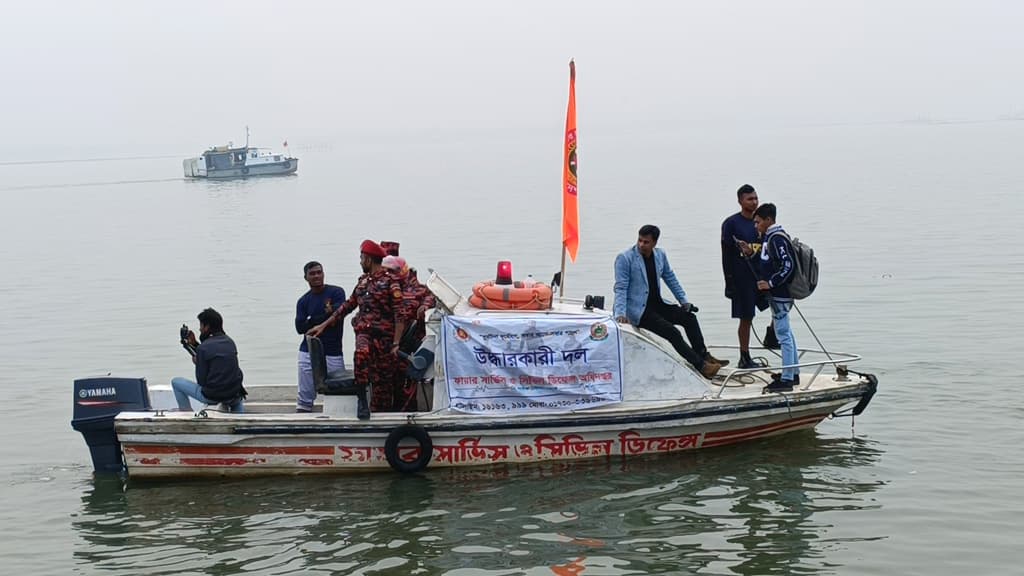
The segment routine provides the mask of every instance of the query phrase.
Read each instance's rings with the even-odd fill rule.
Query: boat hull
[[[867,395],[866,384],[860,383],[819,391],[767,395],[739,400],[704,399],[669,406],[587,411],[565,416],[495,419],[454,414],[434,415],[411,415],[416,425],[426,432],[433,444],[427,469],[569,460],[626,458],[716,447],[812,428],[827,416]],[[134,479],[313,474],[333,474],[391,469],[385,447],[389,433],[408,422],[410,414],[375,414],[371,421],[314,416],[257,416],[214,414],[204,418],[175,412],[160,416],[149,413],[127,413],[117,417],[116,426],[129,476]],[[420,456],[421,445],[416,442],[398,444],[394,454],[406,461]]]
[[[193,178],[204,179],[225,179],[244,178],[262,176],[268,176],[289,175],[297,172],[298,164],[298,159],[292,158],[286,161],[281,162],[233,168],[219,169],[207,169],[203,175],[189,175]]]

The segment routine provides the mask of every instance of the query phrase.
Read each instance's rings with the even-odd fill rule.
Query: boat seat
[[[313,372],[313,383],[316,387],[316,392],[325,396],[351,396],[355,399],[324,399],[324,411],[340,416],[354,416],[361,420],[366,420],[370,418],[370,405],[367,401],[367,386],[357,385],[351,370],[340,370],[333,372],[327,372],[327,357],[324,353],[324,342],[312,336],[306,336],[306,345],[309,349],[309,364]],[[334,405],[329,411],[328,404]]]
[[[326,395],[357,395],[357,390],[353,371],[348,369],[328,372],[326,358],[321,340],[316,337],[307,337],[307,344],[310,357],[313,379],[317,392]]]

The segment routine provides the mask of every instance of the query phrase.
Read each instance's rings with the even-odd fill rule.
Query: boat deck
[[[709,391],[704,397],[646,401],[628,401],[580,411],[590,414],[615,413],[636,409],[648,410],[669,409],[684,403],[707,401],[730,401],[760,398],[766,395],[764,389],[770,380],[769,371],[736,370],[726,366],[713,381]],[[292,418],[331,418],[324,414],[324,396],[318,395],[312,413],[295,413],[296,384],[272,384],[247,386],[246,415],[253,414],[265,415],[278,414]],[[178,411],[170,385],[157,384],[149,386],[150,400],[154,410],[167,410],[167,416],[192,417],[194,412]],[[850,383],[833,373],[822,373],[815,377],[811,374],[801,375],[802,383],[793,392],[824,391]],[[403,420],[411,416],[419,418],[458,414],[450,409],[436,412],[374,413],[374,420],[383,418]],[[194,411],[205,410],[213,417],[242,417],[246,416],[220,413],[217,405],[205,406],[193,400]]]

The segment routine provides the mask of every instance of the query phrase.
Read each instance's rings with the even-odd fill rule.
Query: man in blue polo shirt
[[[324,273],[322,265],[316,261],[311,261],[304,265],[304,277],[310,289],[298,299],[296,311],[295,328],[299,335],[303,335],[298,354],[298,388],[296,412],[311,412],[317,393],[313,379],[311,363],[305,334],[308,330],[326,320],[346,299],[346,293],[342,287],[324,284]],[[328,371],[332,372],[345,369],[342,347],[343,324],[339,322],[324,331],[320,336],[324,349]]]
[[[739,248],[741,242],[752,244],[758,243],[758,233],[754,224],[754,213],[758,206],[758,194],[752,185],[745,184],[737,190],[737,200],[741,210],[724,220],[721,229],[722,266],[725,282],[725,296],[731,300],[731,317],[739,320],[738,337],[740,352],[738,367],[742,369],[756,367],[750,355],[749,349],[751,328],[758,296],[757,281],[750,262],[744,257]]]

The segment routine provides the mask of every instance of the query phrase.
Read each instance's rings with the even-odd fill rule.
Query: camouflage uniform
[[[426,285],[420,283],[415,276],[408,275],[403,285],[403,298],[407,323],[415,320],[419,322],[416,329],[415,334],[417,340],[422,340],[426,335],[424,319],[419,317],[419,308],[430,309],[436,307],[436,300],[433,294],[429,290]]]
[[[404,317],[403,294],[400,282],[386,270],[382,268],[375,272],[362,275],[350,297],[334,312],[333,317],[339,320],[358,307],[358,311],[351,321],[355,334],[354,377],[357,384],[372,384],[371,410],[377,412],[391,411],[395,403],[395,373],[396,359],[391,353],[397,323],[402,322]]]
[[[403,295],[403,314],[407,327],[414,321],[418,321],[413,334],[417,342],[422,340],[426,335],[424,318],[419,317],[419,309],[424,306],[427,310],[436,306],[436,299],[426,286],[420,283],[416,277],[408,273],[401,276]],[[418,388],[422,381],[410,379],[406,375],[409,365],[408,361],[401,359],[395,376],[401,390],[396,396],[395,410],[400,411],[415,411],[417,407],[415,396]],[[412,349],[406,352],[413,353]]]

